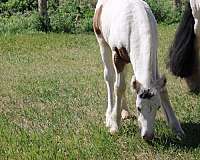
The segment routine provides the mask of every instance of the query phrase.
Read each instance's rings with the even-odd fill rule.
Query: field
[[[183,126],[186,136],[182,141],[178,141],[172,133],[166,123],[162,110],[158,112],[155,128],[156,134],[156,139],[150,143],[148,143],[142,140],[139,133],[136,119],[130,119],[122,122],[122,127],[118,135],[112,136],[108,133],[104,124],[106,105],[106,89],[103,77],[103,68],[96,39],[92,33],[88,35],[84,34],[79,35],[65,34],[32,34],[0,36],[0,159],[17,159],[21,160],[34,159],[70,159],[88,159],[101,159],[105,160],[109,159],[172,160],[187,160],[200,159],[200,96],[189,92],[188,91],[183,81],[174,77],[167,71],[166,66],[167,53],[169,45],[175,32],[176,26],[165,26],[159,25],[159,48],[158,52],[160,71],[166,74],[168,81],[167,85],[169,91],[169,95],[175,111]],[[130,89],[130,77],[132,72],[129,67],[129,74],[127,78],[127,90],[128,102],[132,114],[135,115],[134,95]]]

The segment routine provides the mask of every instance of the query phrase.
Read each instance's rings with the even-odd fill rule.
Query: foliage
[[[146,0],[147,2],[150,6],[155,16],[157,21],[160,22],[167,24],[170,24],[179,22],[182,11],[182,8],[173,8],[172,1],[160,0]]]
[[[51,11],[50,19],[51,23],[52,31],[57,32],[69,32],[73,33],[78,32],[92,31],[92,24],[93,10],[92,10],[90,5],[82,5],[79,3],[75,1],[68,1],[59,7],[56,11],[52,12]]]
[[[17,14],[13,15],[8,18],[9,17],[0,17],[0,33],[17,33],[32,32],[41,31],[42,29],[42,24],[40,20],[40,18],[37,12],[29,12],[31,13],[23,14]]]
[[[10,16],[14,14],[19,12],[24,13],[28,12],[26,11],[31,11],[36,9],[37,7],[37,0],[5,0],[1,3],[0,4],[0,13],[3,17],[3,15]]]
[[[34,19],[36,18],[37,6],[37,0],[1,0],[0,7],[0,18],[1,16],[0,24],[2,28],[0,30],[6,32],[13,32],[14,29],[16,33],[17,32],[22,32],[22,29],[38,31],[43,31],[62,32],[73,33],[92,32],[92,18],[94,13],[94,9],[96,1],[94,0],[62,0],[62,4],[60,0],[48,0],[48,12],[49,18],[47,23],[43,18],[37,18],[38,22],[36,23]],[[172,8],[172,2],[168,0],[167,1],[163,0],[146,0],[149,5],[150,5],[153,12],[158,22],[161,23],[170,24],[179,22],[180,17],[182,12],[182,8],[176,9]],[[11,24],[14,24],[15,27],[12,27]],[[28,28],[30,26],[34,27],[36,28]]]
[[[1,25],[0,33],[9,32],[13,33],[17,32],[19,33],[23,32],[22,30],[42,31],[49,30],[47,31],[60,32],[77,33],[84,32],[88,32],[92,31],[92,19],[94,10],[91,5],[84,1],[78,2],[80,1],[64,1],[62,5],[59,6],[58,0],[50,0],[48,4],[48,10],[49,16],[50,26],[46,26],[47,22],[46,24],[41,16],[40,19],[36,13],[37,11],[37,4],[35,0],[9,0],[3,3],[0,3],[0,16],[1,14],[0,27]],[[31,12],[28,10],[34,10]],[[37,18],[38,22],[35,21]]]

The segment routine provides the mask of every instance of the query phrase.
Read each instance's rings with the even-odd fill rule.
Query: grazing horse
[[[176,33],[175,37],[170,49],[169,60],[168,67],[169,65],[170,70],[175,76],[180,77],[185,79],[188,86],[191,91],[200,91],[200,63],[199,59],[200,47],[200,1],[198,0],[189,0],[191,1],[187,3],[186,8],[181,21],[177,30]]]
[[[134,73],[131,82],[132,87],[136,92],[136,106],[138,113],[138,120],[141,131],[141,135],[145,140],[149,140],[153,139],[154,135],[153,127],[157,110],[162,104],[169,125],[176,134],[180,136],[184,134],[179,122],[176,117],[172,109],[165,86],[167,78],[159,76],[157,58],[157,26],[156,21],[147,3],[141,0],[98,0],[93,21],[93,26],[96,37],[100,47],[100,50],[104,67],[104,78],[107,86],[108,100],[108,104],[106,112],[106,125],[109,129],[110,133],[113,134],[117,132],[120,126],[120,120],[129,117],[129,111],[126,102],[125,92],[126,86],[125,82],[126,70],[126,64],[131,63]]]

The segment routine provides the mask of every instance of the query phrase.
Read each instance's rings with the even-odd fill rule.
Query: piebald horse
[[[153,127],[157,109],[162,105],[169,125],[178,136],[182,136],[184,133],[172,109],[168,96],[167,90],[165,86],[167,78],[159,76],[157,57],[157,24],[153,14],[152,13],[150,8],[147,3],[141,0],[98,0],[93,21],[93,26],[96,37],[100,47],[100,50],[104,67],[104,78],[107,86],[108,100],[106,115],[106,126],[108,127],[111,134],[117,133],[120,126],[121,117],[123,120],[129,116],[129,111],[126,102],[125,92],[126,86],[125,82],[126,70],[126,64],[131,63],[134,73],[131,82],[132,87],[136,92],[136,106],[138,113],[138,120],[141,131],[141,135],[145,140],[149,140],[153,139],[154,135]]]
[[[175,37],[170,49],[169,59],[169,63],[168,63],[170,70],[175,76],[180,77],[185,79],[188,86],[191,91],[200,91],[200,60],[199,62],[200,55],[199,57],[200,51],[200,0],[189,0],[191,1],[187,3],[186,8],[181,21],[177,30],[176,33]]]

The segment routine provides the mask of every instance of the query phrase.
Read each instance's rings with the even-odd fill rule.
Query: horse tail
[[[187,3],[184,14],[183,13],[182,19],[180,23],[176,32],[174,40],[170,48],[169,53],[169,59],[168,66],[171,72],[176,76],[183,78],[191,76],[193,72],[193,70],[195,63],[195,48],[194,44],[195,42],[194,23],[194,19],[192,14],[192,10],[190,4],[191,3]]]

